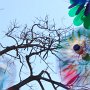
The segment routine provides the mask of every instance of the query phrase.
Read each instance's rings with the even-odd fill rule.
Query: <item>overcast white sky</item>
[[[24,25],[24,24],[28,24],[30,26],[32,23],[33,25],[33,20],[34,22],[36,17],[40,17],[44,18],[47,14],[48,15],[50,19],[54,19],[55,22],[57,27],[63,27],[63,25],[68,26],[72,24],[72,20],[68,15],[68,10],[69,0],[0,0],[0,9],[1,7],[0,14],[0,37],[2,34],[4,30],[5,32],[10,24],[10,22],[16,19],[18,23]],[[47,88],[48,86],[47,90],[51,90],[48,85]],[[27,90],[24,88],[20,89],[23,90]],[[61,88],[60,90],[62,90]]]

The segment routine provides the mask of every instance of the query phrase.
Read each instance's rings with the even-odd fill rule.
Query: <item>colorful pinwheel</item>
[[[86,29],[90,29],[90,0],[70,0],[71,5],[69,7],[70,11],[69,12],[69,16],[74,17],[75,16],[74,20],[73,21],[74,25],[79,26],[82,24],[83,24]]]
[[[68,35],[64,37],[59,45],[58,47],[57,45],[57,47],[59,54],[58,52],[59,56],[58,54],[59,60],[58,58],[59,66],[60,74],[62,83],[66,85],[66,86],[70,88],[70,90],[89,90],[90,88],[89,89],[90,85],[90,31],[81,29],[82,30],[73,31],[70,35],[68,32]]]

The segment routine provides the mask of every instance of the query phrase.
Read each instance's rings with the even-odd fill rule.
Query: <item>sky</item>
[[[62,24],[62,22],[66,24],[67,24],[69,18],[69,21],[70,19],[68,15],[68,7],[69,3],[68,0],[67,1],[65,0],[1,0],[0,7],[1,8],[0,15],[0,22],[1,20],[0,25],[1,26],[0,29],[2,29],[3,30],[7,28],[10,22],[16,19],[18,23],[23,24],[27,24],[31,25],[35,19],[36,17],[40,17],[44,18],[47,14],[48,15],[50,19],[54,19],[56,23],[56,25],[59,25],[59,28]],[[68,23],[72,24],[70,22]],[[64,18],[64,22],[63,20]]]
[[[44,18],[47,14],[48,15],[50,19],[54,19],[54,20],[56,24],[57,28],[60,27],[66,26],[67,27],[72,24],[72,19],[68,16],[68,12],[69,0],[0,0],[0,37],[7,31],[10,24],[10,22],[14,21],[15,19],[20,25],[24,25],[27,24],[29,26],[33,25],[33,23],[36,19],[37,18],[42,17],[40,18]],[[1,41],[4,42],[6,45],[12,42],[9,41],[7,43],[5,40]],[[48,87],[47,90],[50,90],[51,86],[50,88],[48,83]],[[27,88],[25,87],[21,89],[19,90],[24,90]],[[59,89],[62,90],[64,89]],[[28,88],[27,90],[29,90]]]

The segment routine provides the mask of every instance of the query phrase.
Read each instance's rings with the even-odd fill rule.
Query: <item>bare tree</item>
[[[21,64],[19,72],[20,83],[19,81],[16,85],[14,85],[8,88],[8,90],[19,90],[22,86],[27,85],[32,89],[29,85],[28,83],[33,81],[37,81],[40,86],[42,90],[45,90],[45,88],[42,81],[45,81],[51,83],[52,87],[53,85],[53,90],[57,90],[59,86],[67,90],[69,88],[60,82],[58,81],[53,80],[53,79],[48,71],[48,69],[52,70],[54,72],[47,61],[47,60],[51,54],[58,58],[57,54],[57,45],[61,42],[63,34],[67,34],[66,33],[68,29],[66,28],[65,28],[66,30],[60,28],[58,29],[56,28],[54,20],[53,19],[53,24],[50,24],[48,18],[48,16],[46,16],[44,20],[40,18],[36,18],[38,19],[37,21],[39,22],[34,22],[34,24],[30,27],[29,28],[26,24],[23,28],[16,23],[16,21],[13,22],[8,29],[8,32],[6,33],[5,34],[6,37],[15,42],[14,44],[9,46],[10,45],[4,46],[3,43],[0,43],[0,49],[1,47],[0,55],[9,55],[7,56],[11,57],[17,61],[19,61]],[[32,66],[32,65],[35,61],[37,57],[41,59],[46,65],[46,69],[43,70],[38,73],[40,74],[35,75],[34,72],[35,72]],[[27,77],[24,78],[26,79],[22,79],[22,70],[25,66],[25,62],[28,67],[28,72],[29,72]],[[16,53],[16,54],[11,53],[12,51]],[[32,59],[35,58],[35,59],[32,63]],[[47,77],[44,76],[47,75]],[[59,45],[58,47],[60,47]]]

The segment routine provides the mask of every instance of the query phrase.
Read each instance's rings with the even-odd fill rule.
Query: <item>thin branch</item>
[[[26,60],[30,70],[30,75],[32,76],[33,75],[33,71],[31,70],[33,70],[31,66],[31,63],[29,61],[29,57],[30,56],[26,55]]]
[[[43,90],[45,90],[43,85],[42,84],[40,80],[38,80],[38,82],[39,84],[42,89]]]

